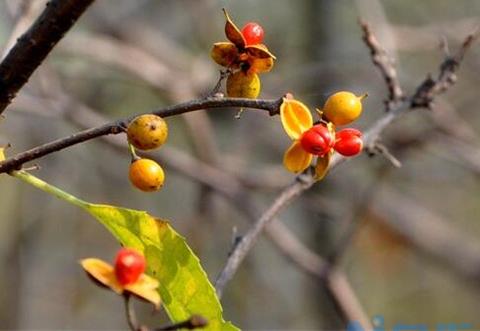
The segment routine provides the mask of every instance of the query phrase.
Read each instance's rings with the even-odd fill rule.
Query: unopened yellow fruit
[[[352,122],[357,119],[360,115],[362,111],[362,104],[361,102],[366,95],[358,96],[350,92],[345,91],[341,91],[332,95],[328,98],[322,111],[327,120],[331,122],[336,125],[345,125]]]
[[[164,144],[168,136],[168,128],[164,119],[156,115],[151,114],[147,114],[136,117],[128,126],[127,131],[128,140],[135,148],[142,150],[149,150],[157,148]]]
[[[229,75],[226,82],[227,94],[229,97],[248,98],[254,99],[257,98],[260,92],[261,85],[260,80],[257,74],[252,72],[245,72],[241,70]]]
[[[139,159],[131,163],[129,171],[129,178],[132,184],[137,188],[142,191],[147,192],[151,192],[159,190],[163,185],[165,177],[164,172],[160,165],[154,161],[149,159]]]

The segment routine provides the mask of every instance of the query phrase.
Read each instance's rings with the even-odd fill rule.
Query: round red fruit
[[[141,274],[145,271],[146,263],[144,256],[135,250],[128,248],[122,248],[118,253],[115,260],[115,274],[117,279],[120,284],[125,285],[131,284],[137,281]]]
[[[249,22],[242,28],[241,32],[246,42],[246,45],[254,45],[259,44],[263,42],[264,35],[264,31],[262,27],[257,23],[253,22]]]
[[[343,129],[337,132],[335,136],[336,140],[335,141],[334,149],[339,153],[344,156],[354,156],[360,153],[363,147],[363,142],[361,138],[362,134],[360,131],[352,128],[346,128],[348,129]]]
[[[311,154],[316,155],[322,156],[326,154],[330,151],[334,144],[334,138],[332,134],[326,126],[322,124],[319,124],[314,126],[302,134],[300,141],[301,145],[305,151]]]

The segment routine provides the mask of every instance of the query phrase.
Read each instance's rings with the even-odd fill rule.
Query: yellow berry
[[[129,171],[129,178],[132,184],[137,188],[142,191],[147,192],[151,192],[159,190],[163,186],[164,180],[164,172],[160,165],[154,161],[149,159],[139,159],[131,163]]]
[[[361,101],[366,97],[366,95],[358,96],[350,92],[344,91],[335,93],[328,98],[322,111],[327,120],[331,122],[336,125],[344,125],[352,122],[357,119],[360,115],[362,111],[362,105]]]
[[[241,70],[229,75],[226,83],[227,95],[230,97],[249,98],[253,99],[257,98],[260,92],[261,83],[259,78],[257,74],[253,72],[245,72]]]
[[[128,141],[135,147],[141,150],[151,150],[160,147],[166,141],[168,134],[168,128],[166,122],[159,116],[151,114],[147,114],[136,117],[128,126],[127,133]]]

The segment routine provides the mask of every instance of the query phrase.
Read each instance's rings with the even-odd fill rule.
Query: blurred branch
[[[370,55],[374,64],[380,71],[384,79],[388,89],[388,98],[385,102],[387,111],[391,110],[395,103],[403,99],[403,93],[398,77],[397,72],[392,59],[381,46],[372,31],[368,23],[364,21],[360,21],[360,25],[363,31],[363,39],[370,51]]]
[[[24,1],[18,2],[18,7],[14,14],[13,10],[10,10],[10,16],[15,16],[16,18],[15,23],[12,29],[8,38],[3,47],[3,53],[1,56],[2,60],[15,43],[17,39],[32,23],[34,21],[40,10],[46,3],[43,1],[37,1],[28,0]]]
[[[375,213],[382,216],[382,220],[386,221],[390,227],[407,238],[418,249],[442,263],[446,263],[451,266],[461,274],[471,280],[478,282],[480,275],[480,246],[475,238],[458,230],[446,220],[442,219],[439,215],[420,205],[413,199],[405,195],[390,189],[382,189],[379,192],[375,203],[369,206],[370,210]]]
[[[67,137],[58,139],[54,141],[36,147],[0,162],[0,173],[2,173],[17,169],[25,163],[46,155],[89,140],[102,136],[112,134],[118,134],[124,132],[126,127],[130,121],[138,115],[122,119],[76,133]],[[204,98],[190,101],[151,112],[164,118],[206,108],[213,108],[236,107],[266,110],[272,116],[278,113],[278,110],[284,98],[282,98],[272,100],[260,99],[224,98]]]
[[[478,27],[480,22],[477,16],[467,18],[463,18],[451,21],[442,21],[438,24],[437,22],[420,26],[414,26],[393,24],[392,27],[394,37],[396,40],[396,46],[399,51],[412,51],[433,50],[438,49],[438,36],[442,35],[451,40],[462,42],[462,36],[466,35],[476,27]]]
[[[437,78],[435,80],[430,74],[417,89],[411,100],[411,108],[424,107],[431,108],[433,99],[437,95],[444,92],[454,84],[457,81],[456,72],[466,53],[474,42],[480,35],[480,30],[478,29],[466,37],[458,51],[453,55],[445,54],[445,58],[441,65]]]
[[[130,299],[131,298],[130,294],[126,294],[122,297],[124,298],[125,313],[128,325],[131,331],[135,331],[139,330],[138,324],[135,312]]]
[[[16,94],[28,80],[37,67],[41,64],[53,48],[64,35],[73,25],[94,0],[53,0],[48,3],[46,8],[29,29],[22,35],[0,64],[0,115],[14,98]]]
[[[372,146],[377,142],[380,135],[391,123],[407,110],[417,108],[423,105],[430,105],[433,97],[439,93],[443,92],[453,84],[452,79],[465,53],[477,36],[476,32],[467,37],[457,53],[453,56],[447,56],[440,66],[438,78],[435,80],[429,77],[426,81],[422,82],[412,96],[397,104],[393,109],[378,120],[365,132],[364,139],[365,146]],[[266,225],[270,223],[280,211],[291,203],[305,191],[312,187],[316,182],[311,171],[310,171],[299,176],[296,181],[282,190],[280,194],[276,197],[270,206],[257,220],[247,232],[229,257],[217,281],[216,286],[217,292],[221,295],[227,283],[234,275],[243,261],[247,254],[253,247]],[[333,168],[347,159],[338,154],[335,154],[330,167]]]
[[[282,222],[278,221],[267,225],[266,234],[282,255],[313,277],[318,279],[323,283],[331,299],[339,310],[345,322],[352,320],[359,321],[366,330],[372,329],[367,315],[363,310],[345,275],[340,271],[332,268],[324,259],[304,245]],[[169,167],[210,188],[216,193],[231,201],[232,205],[245,215],[249,221],[254,222],[259,211],[250,198],[248,192],[249,185],[244,183],[244,178],[240,179],[235,175],[218,168],[170,146],[162,146],[162,154],[148,156]],[[96,123],[107,121],[104,117],[88,107],[65,95],[56,95],[60,102],[54,105],[61,107],[65,107],[70,110],[63,114],[80,127],[89,127]],[[125,141],[118,136],[102,136],[109,146],[123,150],[127,148]],[[37,108],[46,102],[40,99],[24,103],[24,106]],[[53,103],[49,101],[49,105]]]

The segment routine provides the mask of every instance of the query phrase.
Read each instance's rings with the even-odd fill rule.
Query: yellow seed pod
[[[160,165],[154,161],[149,159],[139,159],[131,163],[129,171],[129,178],[133,186],[144,192],[151,192],[159,190],[163,185],[165,177],[164,172]]]
[[[241,70],[230,75],[227,79],[226,86],[227,90],[227,94],[229,97],[248,98],[254,99],[257,98],[260,92],[261,85],[260,80],[257,74],[252,72],[245,72]]]
[[[350,92],[345,91],[341,91],[332,95],[328,98],[322,111],[327,120],[338,126],[347,124],[352,122],[358,118],[361,114],[362,110],[362,105],[361,101],[366,97],[366,94],[361,96],[357,96]]]
[[[141,150],[149,150],[157,148],[164,144],[168,136],[168,128],[164,119],[156,115],[151,114],[147,114],[136,117],[128,126],[127,133],[128,141],[135,147]]]

